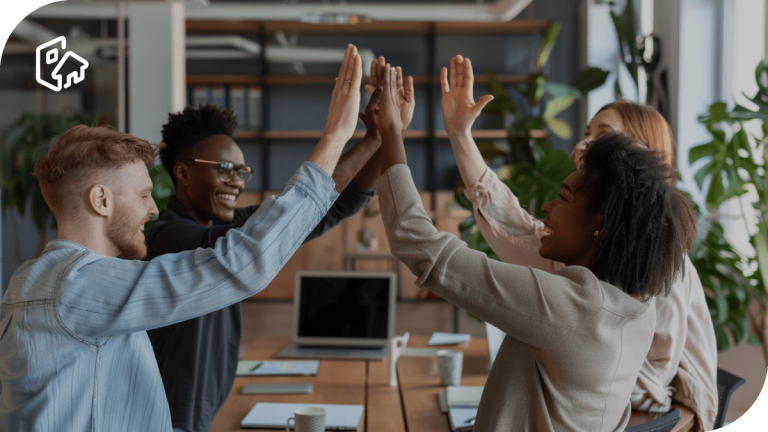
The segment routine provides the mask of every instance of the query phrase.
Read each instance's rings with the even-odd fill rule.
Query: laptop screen
[[[300,302],[298,314],[298,337],[376,339],[387,339],[389,322],[390,278],[383,276],[349,277],[327,276],[302,276],[300,280]]]

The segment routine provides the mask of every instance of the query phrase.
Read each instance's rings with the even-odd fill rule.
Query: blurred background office
[[[46,241],[56,238],[56,228],[31,175],[32,163],[51,139],[74,123],[105,124],[157,143],[168,113],[207,103],[233,108],[240,121],[234,137],[255,173],[237,204],[250,206],[279,191],[320,138],[335,74],[347,43],[357,45],[365,67],[379,54],[415,78],[416,110],[405,141],[408,161],[427,208],[439,229],[456,233],[476,249],[488,249],[469,219],[458,174],[441,118],[438,73],[456,53],[471,57],[476,79],[475,95],[492,92],[497,98],[475,124],[474,134],[485,156],[534,213],[568,167],[566,159],[597,109],[619,97],[650,104],[666,117],[677,137],[681,189],[689,193],[701,212],[699,238],[692,257],[707,291],[718,338],[720,366],[746,378],[747,384],[732,398],[728,421],[737,418],[751,406],[763,386],[768,358],[768,329],[757,325],[768,301],[768,235],[762,215],[768,199],[762,151],[768,130],[768,72],[758,66],[768,57],[766,0],[428,0],[412,1],[274,0],[100,1],[72,0],[43,7],[28,16],[15,29],[3,51],[0,69],[0,123],[2,162],[1,281],[3,291],[19,264],[38,255]],[[320,238],[302,247],[266,290],[244,304],[243,353],[257,335],[290,333],[295,274],[298,270],[396,270],[399,276],[396,332],[458,331],[484,337],[484,325],[415,285],[409,272],[390,257],[375,198],[363,211]],[[36,47],[64,35],[67,49],[88,62],[83,81],[56,92],[35,80]],[[153,170],[157,203],[162,209],[173,188],[160,168]],[[75,58],[43,64],[43,73],[76,74],[81,65]],[[364,135],[362,122],[350,145]]]

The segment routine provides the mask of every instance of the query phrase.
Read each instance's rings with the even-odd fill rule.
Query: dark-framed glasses
[[[192,159],[196,162],[216,165],[219,180],[225,183],[231,181],[235,174],[246,184],[252,178],[253,174],[252,168],[246,166],[235,169],[233,163],[229,161],[211,161],[199,159]]]

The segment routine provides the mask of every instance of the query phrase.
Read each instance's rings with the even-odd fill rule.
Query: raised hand
[[[450,82],[447,69],[442,67],[441,74],[442,100],[441,105],[445,131],[449,134],[469,133],[472,125],[486,104],[493,100],[493,95],[483,95],[476,104],[473,97],[473,89],[474,79],[471,61],[458,55],[451,59],[450,68]]]
[[[342,64],[333,91],[327,119],[323,134],[324,138],[345,143],[351,138],[357,123],[360,100],[360,88],[362,75],[361,60],[354,45],[348,44]]]
[[[363,113],[358,114],[360,118],[366,126],[366,137],[380,138],[373,116],[376,109],[378,109],[381,98],[383,92],[382,89],[374,89],[370,95],[370,99]],[[366,90],[369,85],[368,83],[366,86]]]
[[[393,137],[402,140],[402,125],[400,113],[396,103],[397,96],[396,71],[388,63],[383,70],[383,79],[379,88],[381,92],[381,98],[378,104],[378,109],[374,109],[373,116],[374,122],[382,138],[387,137]]]
[[[407,129],[413,117],[415,106],[413,79],[410,75],[404,79],[401,66],[394,67],[396,74],[396,94],[395,103],[400,115],[403,133]],[[383,55],[374,60],[371,65],[371,83],[365,86],[367,93],[372,95],[376,88],[382,86],[383,75],[383,71],[386,64]]]

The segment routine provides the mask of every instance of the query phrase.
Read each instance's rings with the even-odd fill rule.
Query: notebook
[[[449,410],[448,415],[451,431],[472,431],[477,413],[477,408],[465,407],[450,407]]]
[[[478,407],[483,390],[483,386],[448,386],[446,390],[446,402],[448,407]]]
[[[310,404],[292,403],[266,403],[260,402],[255,405],[241,422],[241,428],[275,428],[284,429],[289,418],[294,416],[294,412],[297,408],[308,407],[314,407],[326,409],[326,430],[357,430],[362,418],[364,409],[363,405]]]
[[[469,334],[446,333],[440,332],[434,332],[427,344],[431,346],[436,345],[457,345],[467,343],[471,339],[471,335]]]
[[[238,362],[236,376],[265,376],[288,375],[298,375],[302,376],[317,375],[319,367],[319,360],[293,361],[276,361],[242,360]]]

